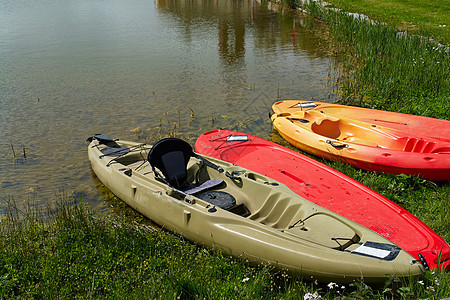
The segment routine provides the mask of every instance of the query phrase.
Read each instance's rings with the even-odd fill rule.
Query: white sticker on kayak
[[[227,137],[227,142],[243,142],[248,141],[248,136],[246,135],[231,135]]]
[[[356,249],[351,252],[370,256],[380,258],[386,258],[391,252],[392,251],[380,249],[366,246],[367,245],[361,245]]]
[[[312,102],[305,102],[303,103],[299,103],[298,105],[302,108],[308,108],[317,107],[318,105],[316,103]]]

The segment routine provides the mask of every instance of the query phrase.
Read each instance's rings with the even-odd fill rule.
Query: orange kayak
[[[342,160],[358,168],[380,172],[399,174],[418,175],[425,179],[437,181],[450,181],[450,121],[391,112],[318,102],[291,100],[274,102],[272,109],[274,113],[271,117],[274,127],[287,141],[298,148],[315,155],[334,160]]]

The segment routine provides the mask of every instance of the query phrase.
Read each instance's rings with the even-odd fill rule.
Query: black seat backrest
[[[148,155],[148,160],[151,166],[160,170],[168,183],[176,188],[180,188],[187,181],[187,165],[190,157],[195,156],[191,146],[186,142],[180,139],[174,138],[168,138],[161,140],[154,145]]]

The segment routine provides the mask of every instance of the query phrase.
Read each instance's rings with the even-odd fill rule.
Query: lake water
[[[198,135],[208,130],[219,128],[234,129],[267,138],[273,133],[268,116],[271,104],[278,99],[312,99],[326,101],[333,97],[335,64],[324,25],[304,15],[265,2],[214,0],[159,1],[149,0],[1,0],[0,6],[0,196],[3,200],[12,196],[19,205],[32,199],[37,205],[47,205],[63,195],[80,196],[89,206],[99,210],[107,209],[107,205],[99,196],[96,180],[90,169],[85,139],[94,133],[104,133],[116,138],[153,142],[163,136],[174,134],[193,143]]]

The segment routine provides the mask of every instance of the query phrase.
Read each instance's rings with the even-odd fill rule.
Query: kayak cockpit
[[[389,149],[399,151],[421,153],[437,153],[448,152],[448,145],[447,149],[443,149],[447,143],[438,140],[426,139],[417,136],[413,136],[409,133],[404,132],[377,125],[342,117],[338,117],[315,110],[307,110],[303,111],[297,111],[294,113],[281,113],[276,116],[283,117],[300,127],[304,128],[322,137],[333,140],[333,145],[338,145],[335,147],[342,147],[347,144],[339,144],[339,142]]]

